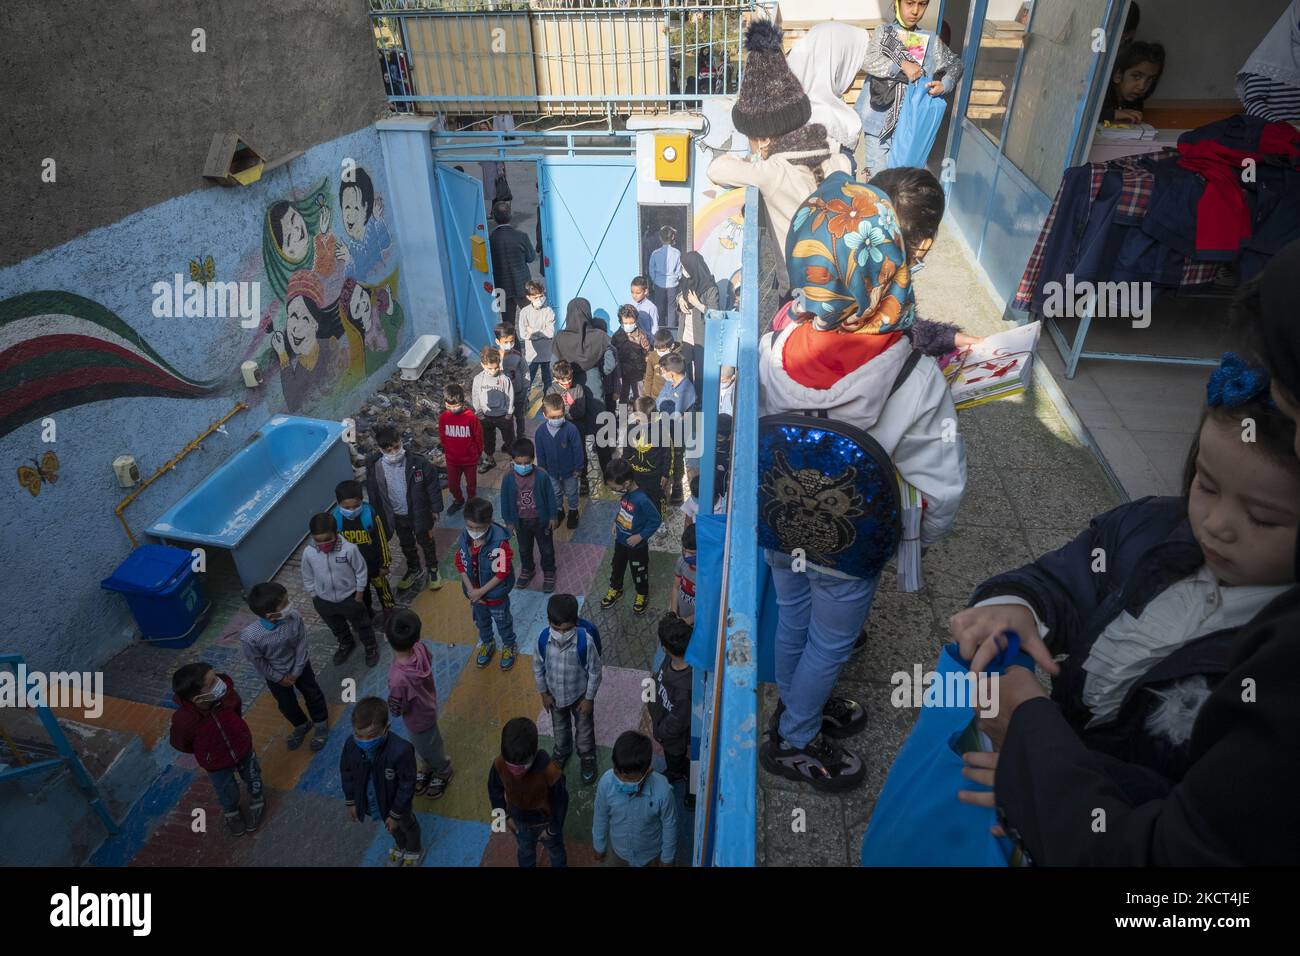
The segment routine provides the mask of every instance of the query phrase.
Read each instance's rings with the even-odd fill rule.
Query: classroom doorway
[[[649,275],[649,260],[652,253],[661,246],[660,230],[664,225],[671,226],[676,232],[677,236],[676,247],[683,252],[694,248],[690,231],[691,219],[689,205],[653,205],[643,204],[639,206],[640,240],[640,270],[643,275]]]

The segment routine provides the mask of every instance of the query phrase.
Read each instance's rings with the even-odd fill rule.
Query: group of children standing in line
[[[601,682],[601,635],[579,615],[576,596],[555,592],[557,565],[554,530],[579,527],[580,496],[589,494],[587,444],[600,427],[599,414],[629,405],[629,432],[623,449],[594,447],[606,485],[620,496],[611,531],[613,571],[602,609],[619,601],[629,565],[635,590],[634,613],[644,614],[649,604],[649,543],[668,504],[680,504],[693,522],[695,499],[683,500],[685,448],[659,439],[684,433],[664,421],[693,413],[698,400],[680,344],[660,321],[645,278],[636,277],[612,339],[581,298],[571,303],[565,329],[558,334],[539,279],[527,284],[528,305],[495,329],[495,345],[483,348],[468,400],[462,385],[445,385],[438,426],[451,500],[447,514],[464,513],[464,528],[455,544],[455,562],[479,637],[475,665],[486,668],[501,647],[500,668],[509,671],[519,655],[509,596],[534,581],[539,555],[549,623],[538,638],[532,667],[541,703],[551,717],[555,744],[550,755],[538,751],[536,724],[523,716],[507,722],[488,783],[489,798],[517,837],[520,866],[535,864],[537,841],[546,845],[552,865],[564,865],[565,765],[576,747],[583,784],[597,783],[594,701]],[[430,459],[405,446],[396,428],[380,425],[373,434],[379,450],[365,459],[366,479],[340,482],[333,508],[312,518],[301,563],[304,589],[338,643],[331,661],[341,666],[360,642],[367,667],[379,662],[378,622],[393,652],[387,697],[358,701],[339,767],[350,820],[382,819],[395,840],[389,863],[414,866],[424,853],[412,799],[441,797],[454,774],[437,725],[437,692],[418,614],[398,606],[389,578],[392,569],[391,536],[396,533],[407,567],[395,590],[410,591],[424,578],[431,589],[442,588],[433,530],[444,507],[443,483]],[[674,574],[674,592],[658,629],[664,655],[649,712],[666,760],[666,776],[650,771],[651,740],[634,730],[617,738],[611,769],[598,784],[593,843],[600,858],[637,865],[674,863],[678,814],[671,785],[689,776],[691,671],[683,660],[695,616],[695,534],[688,523]],[[174,674],[173,744],[210,772],[231,833],[257,830],[266,807],[257,754],[232,678],[196,662]],[[241,644],[291,726],[287,748],[323,749],[329,734],[326,700],[308,660],[306,624],[282,585],[270,582],[252,587],[247,602],[258,619],[241,633]],[[501,480],[499,513],[477,491],[477,476],[495,467],[498,435],[512,465]],[[524,437],[528,393],[540,372],[544,420],[532,439]],[[251,797],[245,812],[236,777],[243,777]],[[402,717],[404,737],[390,729],[393,716]]]

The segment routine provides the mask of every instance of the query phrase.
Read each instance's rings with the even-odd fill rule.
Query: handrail
[[[714,469],[708,466],[715,454],[720,367],[732,363],[737,369],[731,462],[717,656],[714,668],[707,681],[701,741],[700,781],[696,836],[696,865],[753,866],[756,861],[756,813],[758,713],[756,637],[758,613],[759,551],[755,532],[757,516],[757,447],[759,404],[758,367],[759,199],[756,187],[746,190],[742,262],[742,298],[740,312],[711,313],[706,324],[700,493],[703,514],[708,514],[713,497]]]

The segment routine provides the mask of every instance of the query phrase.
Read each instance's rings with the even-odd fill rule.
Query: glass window
[[[1094,53],[1094,30],[1105,27],[1108,0],[1072,0],[1068,3],[1040,3],[1035,10],[1004,149],[1007,158],[1050,197],[1055,195],[1069,158],[1067,153],[1073,140],[1080,101],[1088,99],[1090,75]]]
[[[984,131],[995,144],[999,143],[1008,107],[1018,60],[1025,41],[1025,25],[1028,21],[1031,3],[1017,0],[990,0],[982,26],[971,91],[965,115],[970,122]]]

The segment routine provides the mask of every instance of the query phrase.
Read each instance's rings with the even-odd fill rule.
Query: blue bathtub
[[[147,532],[165,543],[230,551],[244,588],[272,579],[306,535],[310,517],[333,503],[335,485],[354,476],[349,452],[342,440],[343,426],[337,422],[290,416],[275,416],[252,435],[237,452],[147,528]]]

